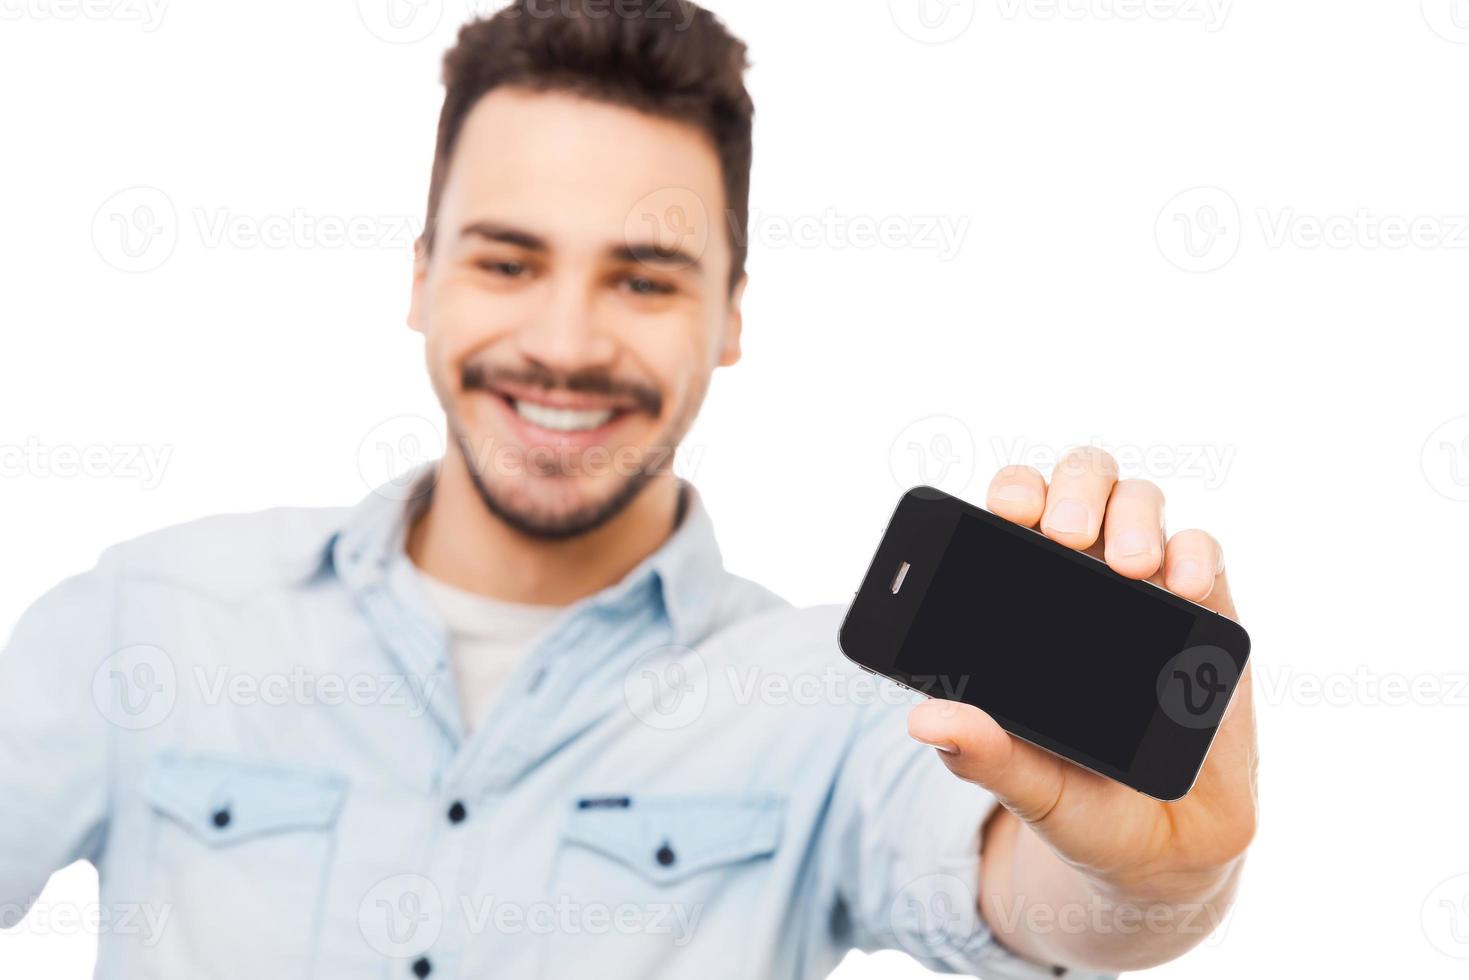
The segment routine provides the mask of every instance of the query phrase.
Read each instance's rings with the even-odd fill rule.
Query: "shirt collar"
[[[576,604],[613,605],[646,588],[656,588],[668,617],[676,644],[688,646],[698,642],[714,629],[725,571],[711,518],[696,487],[680,479],[683,518],[667,540],[620,581]],[[309,575],[331,570],[354,589],[382,588],[392,563],[404,554],[407,528],[429,502],[438,466],[430,463],[404,478],[375,489],[350,510],[313,555]]]

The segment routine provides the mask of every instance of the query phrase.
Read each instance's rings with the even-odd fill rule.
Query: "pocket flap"
[[[326,828],[334,824],[345,795],[346,782],[343,777],[221,757],[179,755],[166,753],[153,760],[144,778],[142,793],[155,809],[173,819],[207,843],[227,846],[259,835],[293,830]]]
[[[767,856],[776,850],[781,834],[784,800],[779,796],[687,796],[594,797],[578,800],[571,813],[565,834],[567,840],[599,852],[622,863],[655,883],[672,883],[710,868]]]

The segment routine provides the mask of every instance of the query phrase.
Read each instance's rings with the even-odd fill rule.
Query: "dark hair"
[[[491,17],[470,22],[461,29],[455,46],[445,54],[442,77],[447,91],[440,117],[424,235],[424,246],[432,248],[435,217],[457,138],[468,113],[481,97],[501,85],[541,91],[563,91],[695,125],[711,138],[722,168],[732,250],[731,287],[742,278],[747,254],[747,228],[754,106],[742,78],[748,64],[745,44],[729,33],[715,15],[687,0],[517,0]]]

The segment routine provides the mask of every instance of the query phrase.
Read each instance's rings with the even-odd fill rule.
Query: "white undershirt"
[[[484,722],[492,705],[512,673],[524,659],[564,607],[517,604],[493,599],[459,589],[436,579],[419,570],[418,577],[424,596],[445,622],[449,633],[450,654],[454,669],[461,713],[467,731],[472,731]]]

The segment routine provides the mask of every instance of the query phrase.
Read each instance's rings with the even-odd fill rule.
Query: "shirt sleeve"
[[[1000,980],[1102,979],[1097,975],[1032,963],[1001,947],[979,911],[980,831],[997,803],[989,792],[950,774],[933,748],[918,743],[907,734],[906,714],[922,698],[917,695],[899,704],[892,697],[865,707],[837,778],[831,813],[833,836],[827,859],[835,864],[836,902],[851,927],[850,943],[866,951],[903,949],[930,970]]]
[[[22,617],[0,655],[0,798],[5,801],[0,827],[0,902],[7,920],[18,919],[29,910],[53,872],[79,859],[97,860],[106,825],[109,724],[94,697],[94,677],[107,663],[111,613],[105,576],[95,571],[66,581],[33,605]]]

